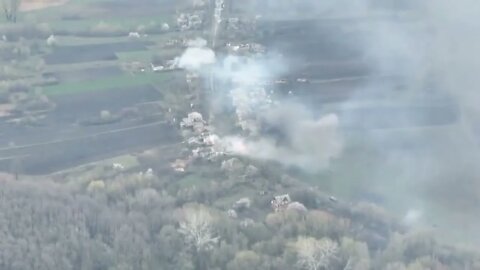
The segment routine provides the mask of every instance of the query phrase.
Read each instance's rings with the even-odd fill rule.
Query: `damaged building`
[[[266,47],[260,44],[256,43],[234,43],[228,42],[230,43],[227,43],[225,47],[226,47],[228,53],[234,55],[249,56],[257,54],[265,54],[266,52]]]
[[[193,161],[198,159],[212,161],[225,155],[220,144],[220,140],[218,136],[214,134],[211,128],[200,113],[196,112],[191,112],[180,123],[180,127],[188,149],[190,153],[188,159]]]
[[[190,13],[183,13],[179,14],[176,20],[177,28],[181,31],[198,30],[202,29],[204,21],[204,13],[199,11],[200,12]]]

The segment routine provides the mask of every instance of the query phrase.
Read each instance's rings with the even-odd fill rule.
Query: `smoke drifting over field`
[[[227,80],[232,82],[233,86],[225,91],[229,92],[230,97],[233,102],[239,124],[245,133],[251,135],[247,137],[235,136],[225,138],[229,147],[228,151],[256,159],[274,161],[278,162],[286,166],[295,166],[310,172],[317,172],[328,167],[330,160],[341,153],[342,145],[342,140],[338,132],[338,117],[334,114],[326,115],[319,118],[314,117],[305,106],[299,103],[275,103],[270,95],[262,86],[265,82],[272,81],[279,76],[288,72],[287,63],[277,55],[270,55],[263,59],[255,59],[231,56],[224,59],[220,67],[214,71],[219,80]],[[273,127],[285,138],[281,141],[271,136],[261,136],[260,132],[262,125]]]
[[[214,64],[216,60],[215,59],[215,53],[211,49],[203,47],[189,47],[181,56],[178,62],[179,67],[188,70],[194,71],[198,71],[201,67],[205,65]]]
[[[336,157],[341,153],[342,147],[342,140],[338,130],[338,117],[334,114],[330,114],[315,120],[307,114],[304,115],[298,111],[292,111],[282,106],[282,109],[274,109],[264,112],[273,117],[266,120],[268,124],[278,124],[284,129],[280,131],[285,137],[281,143],[273,138],[269,137],[263,137],[252,139],[248,139],[237,136],[225,138],[226,142],[230,144],[229,151],[239,155],[243,155],[256,159],[274,161],[278,162],[288,167],[293,166],[314,173],[327,168],[332,158]],[[294,113],[286,115],[287,112]],[[305,110],[299,107],[300,111]]]
[[[236,146],[233,150],[254,158],[277,161],[288,166],[296,166],[313,173],[329,167],[332,160],[351,160],[341,151],[350,148],[342,136],[351,135],[349,130],[341,129],[342,124],[358,118],[357,112],[344,109],[365,104],[365,93],[372,97],[368,102],[374,106],[385,107],[394,104],[422,106],[429,108],[437,106],[449,106],[459,111],[457,121],[441,126],[414,126],[406,128],[398,122],[398,129],[382,130],[365,130],[360,141],[372,149],[382,158],[369,162],[360,160],[370,158],[367,153],[357,161],[364,165],[368,181],[356,176],[350,181],[361,181],[355,185],[397,200],[390,205],[406,214],[406,218],[410,220],[411,214],[421,212],[426,222],[433,223],[442,218],[429,216],[429,210],[439,206],[448,211],[462,210],[471,213],[478,211],[480,172],[476,167],[480,159],[478,153],[478,127],[480,120],[477,103],[480,97],[477,90],[480,78],[476,73],[480,70],[480,57],[477,51],[480,46],[480,20],[480,2],[472,0],[448,1],[371,1],[367,0],[347,1],[332,0],[328,1],[304,0],[300,1],[250,1],[252,15],[260,14],[263,18],[284,19],[320,18],[327,19],[356,18],[343,30],[355,37],[347,46],[361,53],[360,60],[367,64],[373,77],[386,76],[394,79],[396,83],[390,84],[373,79],[337,105],[343,113],[319,109],[324,113],[312,115],[310,108],[301,103],[274,105],[266,109],[247,97],[244,101],[255,107],[247,114],[260,122],[280,128],[283,139],[267,136],[255,136],[247,139],[235,136]],[[278,61],[273,65],[251,60],[233,61],[235,70],[224,69],[216,75],[231,78],[240,83],[240,88],[248,89],[259,77],[276,78],[287,73],[290,65],[290,55],[286,54],[282,61]],[[421,114],[407,114],[403,120],[415,122],[428,116]],[[376,118],[389,116],[371,114],[365,120],[375,122]],[[332,168],[346,170],[356,166],[345,161],[347,165]],[[327,37],[319,35],[310,38],[320,40]],[[473,224],[480,224],[478,220],[472,220]],[[224,61],[231,64],[231,58]],[[245,121],[247,127],[252,125]]]

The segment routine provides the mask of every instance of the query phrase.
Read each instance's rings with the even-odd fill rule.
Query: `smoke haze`
[[[212,49],[201,47],[189,47],[182,55],[179,60],[178,64],[180,68],[185,68],[183,69],[194,71],[198,71],[201,67],[205,65],[214,64],[216,60],[215,59],[215,54]],[[195,45],[196,45],[200,42],[194,41]]]
[[[480,3],[472,0],[451,1],[250,1],[252,15],[261,15],[262,18],[276,19],[312,18],[316,16],[321,19],[357,18],[358,20],[341,24],[344,36],[350,36],[345,46],[358,53],[355,60],[365,65],[371,78],[366,83],[352,87],[354,89],[347,98],[333,105],[319,104],[313,107],[298,100],[261,107],[254,99],[244,98],[241,104],[232,104],[239,111],[251,106],[249,113],[244,114],[255,120],[250,126],[259,122],[278,128],[284,139],[280,140],[271,136],[233,137],[236,145],[232,151],[263,160],[274,160],[287,166],[297,166],[308,172],[318,172],[327,168],[338,171],[352,171],[348,181],[355,191],[379,193],[388,199],[386,204],[405,216],[409,223],[422,221],[426,227],[438,222],[446,226],[441,229],[449,230],[459,224],[444,221],[451,219],[451,212],[463,210],[466,214],[456,218],[473,225],[464,227],[465,233],[475,235],[480,242],[480,233],[475,226],[480,224],[480,220],[474,217],[480,200],[479,170],[476,167],[480,160],[478,153],[479,115],[477,104],[479,77],[476,73],[480,70],[480,57],[477,50],[480,47],[480,22],[477,15],[480,14]],[[267,60],[225,58],[222,71],[216,76],[233,79],[237,84],[223,91],[243,94],[249,98],[250,87],[263,78],[278,78],[292,71],[291,67],[299,62],[297,55],[304,51],[280,51],[284,54],[279,62],[275,57]],[[359,132],[342,128],[346,123],[378,123],[380,118],[390,127],[389,129],[368,128]],[[360,118],[359,111],[350,109],[375,106],[377,112]],[[399,108],[411,113],[402,113],[400,116],[388,117],[389,110],[383,108]],[[452,116],[429,111],[443,106],[451,108]],[[312,40],[324,40],[330,36],[312,33]],[[369,151],[352,154],[358,148]],[[412,114],[412,110],[421,107],[425,109]],[[322,48],[308,48],[311,50],[321,52]],[[265,63],[275,58],[275,65]],[[286,41],[295,44],[298,40]],[[309,62],[308,56],[301,59]],[[442,123],[439,126],[428,122]],[[312,27],[321,29],[322,25]],[[422,125],[404,123],[422,123]]]

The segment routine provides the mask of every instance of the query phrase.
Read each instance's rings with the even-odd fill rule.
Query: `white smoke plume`
[[[289,27],[299,19],[305,22],[304,26],[293,29],[309,33],[303,37],[313,44],[321,44],[320,48],[300,47],[311,51],[305,53],[293,50],[286,52],[286,59],[290,51],[303,64],[311,61],[308,56],[325,53],[325,48],[330,49],[338,42],[359,53],[361,57],[346,60],[353,62],[359,61],[373,78],[391,74],[395,83],[382,79],[351,86],[354,90],[332,107],[336,106],[332,113],[338,112],[338,123],[342,128],[344,155],[339,156],[337,147],[325,148],[333,150],[330,156],[338,160],[331,169],[331,183],[341,182],[341,190],[350,188],[349,192],[356,193],[363,191],[381,192],[387,203],[401,215],[418,206],[414,201],[423,204],[421,213],[412,210],[405,217],[407,224],[419,220],[427,222],[438,222],[443,231],[456,231],[467,223],[471,224],[468,231],[463,227],[462,233],[468,234],[467,239],[480,243],[480,219],[478,215],[480,196],[480,155],[478,150],[480,139],[480,110],[478,105],[480,78],[477,73],[480,68],[480,19],[480,2],[473,0],[427,0],[423,1],[407,0],[264,0],[238,1],[237,6],[251,12],[251,17],[259,15],[269,23],[283,20],[280,41],[287,43],[286,49],[293,48],[302,41],[289,39]],[[313,157],[308,151],[303,155],[295,155],[303,148],[293,143],[307,139],[290,137],[297,134],[289,131],[303,129],[302,120],[311,123],[317,120],[313,117],[299,117],[293,113],[290,119],[284,114],[278,122],[283,124],[286,139],[280,142],[276,139],[268,136],[242,138],[234,137],[231,151],[263,159],[272,159],[287,164],[310,164],[302,157]],[[451,122],[446,121],[440,125],[432,124],[428,118],[436,119],[430,115],[420,113],[410,114],[410,106],[426,108],[445,107],[458,111]],[[243,69],[250,72],[229,74],[244,82],[257,83],[257,78],[269,73],[269,68],[276,68],[283,65],[260,65],[260,68]],[[343,129],[343,123],[350,122],[361,125],[362,121],[376,123],[377,121],[391,125],[391,129],[379,129],[357,130]],[[359,111],[348,109],[361,107],[369,109],[386,108],[362,117],[355,114]],[[388,109],[396,107],[406,108],[407,113],[398,117]],[[265,120],[265,110],[253,110],[257,117],[268,123],[275,122],[269,118]],[[470,221],[454,223],[453,212],[461,213],[457,219]],[[442,120],[450,117],[438,112],[434,114]],[[326,146],[338,144],[325,137]],[[327,85],[315,90],[334,91]],[[426,123],[418,126],[400,123],[422,122]],[[338,133],[338,129],[331,128],[327,134]],[[282,50],[282,43],[271,45]],[[322,152],[321,143],[315,151]],[[441,224],[442,219],[448,220],[447,224]],[[249,88],[241,87],[247,93]],[[325,46],[320,41],[327,41]],[[323,157],[318,160],[329,160]]]
[[[204,39],[200,37],[197,37],[197,38],[190,40],[187,41],[187,45],[188,47],[192,47],[203,48],[207,46],[207,40]]]
[[[204,47],[203,48],[195,47],[191,47],[186,49],[186,50],[178,60],[178,67],[193,71],[197,71],[201,68],[206,65],[210,65],[215,63],[216,59],[215,53],[212,49]]]
[[[327,168],[331,161],[341,153],[342,149],[342,140],[338,130],[338,119],[336,115],[332,114],[323,117],[317,120],[307,119],[297,119],[291,118],[279,119],[288,129],[284,131],[286,137],[286,142],[280,143],[273,138],[268,137],[252,138],[247,138],[238,136],[225,138],[225,142],[228,145],[227,150],[234,154],[246,156],[255,159],[279,162],[279,163],[288,167],[294,167],[302,169],[309,172],[316,172]],[[287,122],[294,119],[295,123]]]
[[[223,60],[223,64],[216,72],[216,76],[221,80],[229,81],[234,85],[229,91],[232,104],[235,109],[238,124],[247,135],[243,136],[235,135],[224,138],[228,151],[234,154],[247,156],[254,159],[277,162],[288,167],[296,167],[311,172],[315,172],[325,169],[333,158],[337,157],[341,153],[343,145],[341,136],[338,131],[338,117],[333,113],[316,119],[302,104],[288,103],[276,103],[266,90],[265,85],[274,81],[280,75],[286,72],[288,68],[284,59],[277,55],[269,55],[263,58],[250,58],[230,56]],[[262,125],[273,127],[286,139],[281,141],[274,137],[261,133]]]

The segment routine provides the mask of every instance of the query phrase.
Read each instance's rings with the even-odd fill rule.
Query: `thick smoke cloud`
[[[204,47],[189,47],[181,56],[178,61],[178,66],[187,70],[197,71],[203,66],[213,64],[215,63],[216,59],[214,51],[208,48]],[[194,45],[198,45],[199,41],[193,41]]]
[[[428,1],[424,7],[428,23],[435,35],[430,48],[434,61],[432,64],[440,74],[441,81],[450,89],[451,93],[470,109],[477,107],[474,103],[480,96],[477,90],[480,80],[477,72],[480,67],[480,56],[477,52],[480,45],[480,38],[477,33],[480,33],[480,22],[477,17],[480,11],[480,2],[471,0],[461,0],[454,3],[444,0],[439,1]]]
[[[273,54],[263,58],[247,58],[231,56],[224,59],[223,65],[216,70],[215,74],[221,80],[231,81],[232,86],[226,89],[229,93],[240,126],[249,136],[231,136],[224,138],[229,152],[250,157],[250,158],[278,162],[288,167],[296,167],[311,172],[317,172],[326,168],[332,159],[339,155],[342,150],[342,140],[338,130],[338,118],[334,113],[317,118],[300,103],[275,104],[264,88],[266,82],[272,82],[279,76],[288,72],[287,63],[278,55]],[[285,139],[281,142],[273,136],[258,134],[262,124],[266,126],[274,127]]]
[[[302,137],[306,127],[312,128],[308,123],[325,123],[308,114],[300,115],[291,112],[275,117],[268,117],[269,113],[260,110],[257,118],[271,125],[282,126],[286,139],[281,141],[267,136],[237,140],[235,150],[244,153],[254,152],[257,158],[277,160],[287,165],[293,165],[314,171],[317,167],[314,160],[342,159],[365,164],[369,181],[355,176],[351,181],[365,190],[381,193],[390,200],[389,205],[405,215],[407,223],[421,219],[428,225],[450,219],[447,214],[460,210],[467,213],[462,218],[468,218],[471,224],[480,225],[480,220],[473,217],[477,211],[480,198],[480,172],[477,168],[480,161],[478,152],[480,116],[478,107],[480,78],[477,73],[480,68],[480,36],[480,19],[480,2],[473,0],[382,1],[378,0],[325,0],[273,1],[242,1],[244,9],[250,10],[252,17],[256,15],[271,19],[289,19],[310,18],[331,19],[354,18],[346,28],[357,38],[348,45],[362,53],[362,60],[375,77],[388,76],[394,83],[373,79],[365,85],[361,86],[337,106],[344,112],[335,116],[326,116],[330,123],[327,128],[322,124],[321,132],[327,130],[325,138],[315,141],[319,145],[309,148],[313,141]],[[442,126],[427,126],[406,128],[399,123],[396,129],[363,131],[361,140],[363,148],[371,148],[380,158],[369,163],[361,160],[370,158],[367,153],[354,161],[340,150],[350,147],[339,135],[351,137],[351,131],[341,129],[337,127],[356,118],[355,111],[350,114],[346,108],[366,105],[365,92],[371,96],[368,102],[376,106],[396,106],[411,104],[428,107],[443,104],[439,96],[446,97],[458,110],[458,121]],[[277,78],[276,71],[271,76],[269,72],[270,65],[260,71],[251,72]],[[407,116],[401,121],[415,121],[427,116],[420,114]],[[480,236],[480,232],[472,226],[466,232]],[[385,115],[370,115],[368,121]],[[284,64],[289,65],[289,55],[285,55]],[[321,157],[311,153],[324,150]],[[252,79],[250,75],[241,78],[247,81]],[[451,224],[446,230],[454,228],[456,224]],[[393,128],[398,119],[392,119]],[[317,39],[327,38],[318,35]],[[295,106],[305,107],[301,103]],[[275,115],[275,108],[270,112]],[[348,170],[348,166],[340,169]],[[255,151],[249,149],[263,149]]]
[[[197,38],[187,41],[187,46],[190,47],[202,48],[206,47],[208,42],[205,39],[198,37]]]
[[[280,142],[274,138],[265,136],[258,138],[243,138],[238,136],[225,138],[226,142],[231,146],[226,149],[235,154],[247,156],[256,159],[278,162],[288,167],[292,167],[300,168],[308,172],[317,172],[327,168],[332,159],[338,156],[342,150],[342,140],[338,130],[338,117],[334,114],[326,115],[316,120],[305,111],[304,108],[297,105],[292,106],[296,108],[292,110],[284,106],[280,108],[265,111],[267,112],[266,123],[277,126],[283,130],[279,131],[286,137]]]

